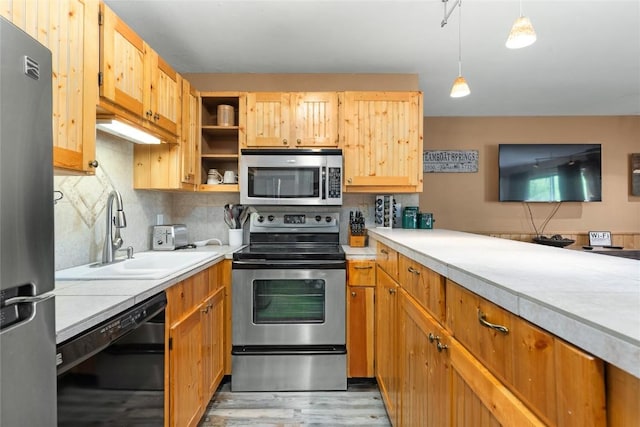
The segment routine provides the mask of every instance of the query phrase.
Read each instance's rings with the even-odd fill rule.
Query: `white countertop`
[[[578,251],[447,230],[368,229],[370,238],[381,242],[517,315],[635,376],[640,378],[640,261],[594,253]]]
[[[211,256],[164,278],[155,280],[94,280],[56,281],[55,288],[52,292],[55,296],[56,342],[58,344],[116,315],[126,309],[158,293],[183,280],[189,276],[208,268],[226,258],[230,258],[233,252],[238,249],[227,246],[218,246],[211,245],[188,250],[183,250],[179,252],[210,252]]]
[[[346,245],[342,245],[343,249],[345,253],[347,259],[360,260],[367,260],[375,259],[376,255],[376,248],[371,246],[363,247],[353,247]]]

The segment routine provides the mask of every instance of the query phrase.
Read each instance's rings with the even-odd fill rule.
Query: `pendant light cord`
[[[523,15],[522,0],[520,0],[519,3],[519,16],[522,17]]]
[[[461,69],[461,61],[462,53],[461,54],[462,49],[461,36],[462,15],[461,10],[462,0],[460,0],[458,4],[459,14],[459,55],[458,59],[459,65],[459,76],[462,76]]]

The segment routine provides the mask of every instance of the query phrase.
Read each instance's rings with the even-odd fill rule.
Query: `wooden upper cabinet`
[[[292,146],[313,147],[336,147],[339,145],[338,128],[338,93],[334,92],[304,92],[304,93],[292,93],[292,112],[294,113],[293,124],[293,142]]]
[[[273,92],[263,92],[259,93],[247,93],[247,134],[246,145],[249,147],[280,147],[287,148],[290,144],[290,120],[289,122],[290,97],[289,93]]]
[[[147,128],[169,142],[177,142],[175,137],[180,133],[182,104],[181,100],[182,84],[181,76],[174,70],[124,22],[108,7],[101,2],[100,7],[100,99],[99,106],[108,113],[114,114],[139,126]]]
[[[174,70],[151,48],[147,48],[147,53],[146,57],[150,68],[150,77],[146,80],[145,87],[146,91],[145,96],[145,118],[155,124],[175,135],[178,135],[178,126],[181,119],[181,102],[182,80],[181,76]]]
[[[186,79],[182,79],[182,125],[180,142],[181,148],[181,160],[182,164],[181,171],[181,179],[182,183],[196,185],[196,156],[198,152],[199,130],[199,100],[197,92]]]
[[[338,92],[306,92],[294,93],[272,92],[258,92],[247,94],[247,130],[246,147],[279,147],[283,148],[310,147],[335,147],[339,145],[338,128]]]
[[[422,156],[423,146],[423,101],[421,92],[345,92],[343,109],[344,127],[343,147],[345,160],[344,183],[346,192],[369,192],[376,191],[409,192],[421,192],[423,188]]]
[[[144,90],[145,56],[146,46],[143,40],[110,9],[105,5],[101,3],[100,60],[100,71],[101,75],[100,94],[101,98],[109,101],[131,112],[140,117],[144,115]]]
[[[95,136],[97,87],[95,83],[98,70],[98,58],[96,54],[98,47],[98,3],[93,0],[52,0],[35,2],[31,0],[0,0],[0,14],[19,27],[50,49],[52,53],[53,123],[53,165],[57,171],[87,173],[93,173],[95,162]]]

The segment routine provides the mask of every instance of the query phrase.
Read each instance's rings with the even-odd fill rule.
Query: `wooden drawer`
[[[412,260],[399,253],[399,282],[401,286],[441,323],[445,322],[445,277],[426,267]]]
[[[604,367],[602,361],[587,354],[547,332],[469,291],[447,278],[446,285],[446,324],[452,335],[474,355],[484,365],[549,425],[567,426],[572,425],[606,425],[604,393]]]
[[[174,285],[166,291],[167,299],[167,311],[166,313],[167,323],[171,325],[179,321],[194,309],[201,304],[204,299],[209,292],[209,270],[204,270]]]
[[[347,274],[347,284],[350,286],[356,286],[375,287],[375,261],[371,260],[367,260],[359,261],[349,260],[347,264],[348,269]]]
[[[376,261],[379,266],[396,281],[398,280],[398,253],[384,244],[377,241]]]

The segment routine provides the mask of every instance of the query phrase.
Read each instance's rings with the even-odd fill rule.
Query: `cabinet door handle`
[[[158,113],[155,113],[153,117],[154,119],[155,120],[159,120],[160,116]]]
[[[395,294],[396,292],[397,291],[393,288],[390,288],[389,291],[390,294]]]
[[[381,252],[383,254],[387,255],[390,253],[385,249],[381,249],[380,253]]]
[[[432,334],[434,333],[429,333],[428,338],[431,344],[432,343],[435,341],[439,342],[440,338],[439,336]]]
[[[302,143],[301,139],[297,139],[296,142],[298,145]]]
[[[99,166],[99,162],[96,160],[92,160],[88,162],[88,166],[92,168],[98,168]]]
[[[485,327],[495,330],[502,333],[502,334],[506,335],[509,333],[509,329],[507,327],[489,322],[486,319],[486,314],[484,313],[479,309],[478,310],[478,317],[479,323]]]
[[[288,143],[287,139],[283,139],[283,145],[287,145]]]
[[[419,275],[420,275],[420,271],[415,269],[414,268],[410,266],[409,268],[408,266],[408,271],[414,274]]]
[[[438,352],[442,352],[443,350],[447,350],[448,348],[448,346],[439,342],[437,342],[436,347],[437,345]]]
[[[356,297],[356,295],[357,295],[355,291],[352,291],[351,294],[352,297]]]
[[[348,178],[347,180],[348,184],[351,184],[352,182],[352,178]]]
[[[354,269],[363,270],[367,269],[371,269],[374,268],[370,265],[368,266],[354,266]]]

